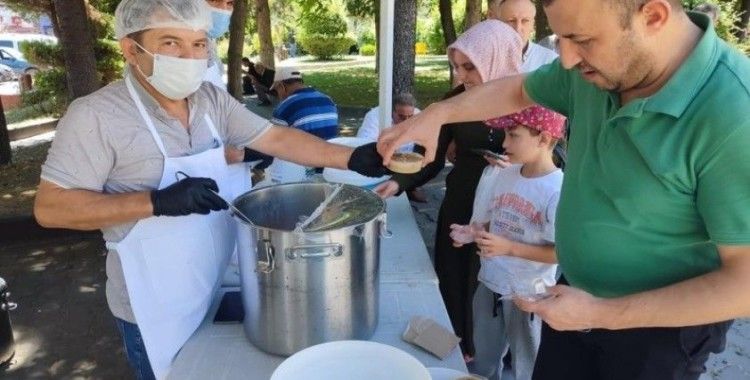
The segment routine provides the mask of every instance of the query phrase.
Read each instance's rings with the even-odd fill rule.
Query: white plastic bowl
[[[469,377],[470,375],[450,368],[436,367],[427,368],[431,376],[432,380],[457,380],[462,378]]]
[[[328,182],[343,183],[358,186],[370,188],[389,179],[391,176],[385,176],[376,178],[364,176],[353,171],[330,168],[325,168],[322,174],[324,179]],[[327,141],[333,143],[352,147],[356,147],[373,142],[366,139],[354,137],[336,137]]]
[[[367,341],[336,341],[312,346],[296,353],[284,361],[272,374],[271,380],[350,380],[354,379],[381,380],[405,379],[414,380],[430,380],[431,376],[426,367],[414,357],[403,351],[391,346],[379,343]]]

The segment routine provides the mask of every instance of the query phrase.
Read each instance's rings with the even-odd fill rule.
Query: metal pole
[[[380,40],[379,53],[379,120],[381,129],[392,126],[393,57],[394,39],[394,0],[380,0],[380,28],[379,32]]]

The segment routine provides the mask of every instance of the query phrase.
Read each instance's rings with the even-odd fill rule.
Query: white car
[[[20,43],[27,41],[37,41],[46,42],[50,44],[57,44],[58,41],[56,37],[40,34],[9,33],[0,33],[0,47],[13,49],[20,53]],[[21,55],[16,58],[24,59],[23,55]]]

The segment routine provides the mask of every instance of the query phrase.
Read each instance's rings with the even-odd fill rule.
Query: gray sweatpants
[[[541,318],[534,316],[521,310],[510,300],[500,302],[500,306],[497,310],[497,315],[493,317],[494,301],[493,292],[480,282],[473,299],[474,338],[475,348],[474,366],[476,374],[484,376],[491,380],[499,380],[502,374],[503,364],[502,359],[510,348],[512,356],[512,368],[516,380],[530,380],[532,375],[535,361],[540,342],[541,328]]]

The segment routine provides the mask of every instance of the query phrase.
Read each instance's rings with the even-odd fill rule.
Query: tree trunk
[[[740,41],[745,42],[750,35],[750,0],[742,0],[739,5],[739,10],[741,14],[736,34]]]
[[[466,30],[472,26],[480,22],[482,17],[482,0],[466,0],[465,23]]]
[[[541,2],[536,2],[536,6],[537,10],[535,20],[535,39],[539,40],[552,34],[553,33],[549,27],[548,21],[545,13],[544,8]]]
[[[260,60],[267,68],[275,68],[274,51],[272,37],[270,11],[268,0],[255,0],[255,13],[258,36],[259,36],[259,48]]]
[[[55,36],[60,36],[61,32],[58,20],[57,12],[54,5],[51,5],[49,15],[52,25]]]
[[[413,94],[415,63],[416,26],[417,10],[417,0],[395,0],[394,38],[393,86],[393,95],[409,92]]]
[[[96,62],[94,54],[92,35],[89,28],[89,21],[87,15],[85,0],[54,0],[60,31],[59,39],[62,46],[65,61],[68,90],[70,100],[90,94],[99,88],[99,81],[96,69]]]
[[[243,49],[245,38],[245,29],[248,13],[247,0],[235,0],[233,13],[231,18],[228,54],[228,67],[227,71],[228,79],[228,92],[239,101],[243,100],[242,70],[241,61],[243,54]]]
[[[5,165],[10,164],[12,160],[10,140],[8,131],[7,124],[4,112],[4,108],[2,103],[2,99],[0,99],[0,165]]]
[[[453,43],[456,39],[456,31],[452,13],[452,0],[439,0],[439,8],[441,24],[443,31],[444,39],[446,47]]]
[[[453,43],[457,37],[452,12],[452,0],[439,0],[439,8],[441,24],[443,32],[444,40],[446,47]],[[454,77],[452,68],[449,63],[449,79],[451,87],[455,87],[457,84]]]

